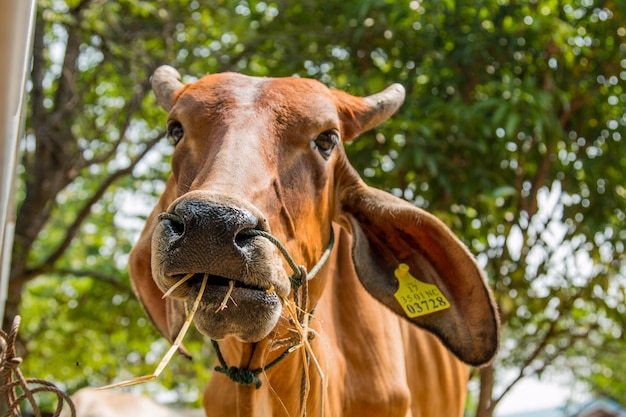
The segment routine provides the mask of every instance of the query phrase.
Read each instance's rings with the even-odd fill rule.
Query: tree
[[[116,214],[123,203],[119,200],[125,189],[142,188],[146,197],[158,191],[158,186],[140,187],[130,175],[134,172],[137,178],[153,177],[159,166],[159,160],[152,168],[139,163],[152,149],[157,148],[163,134],[157,119],[162,116],[149,93],[149,74],[170,54],[174,27],[163,23],[155,8],[131,2],[101,4],[87,0],[70,2],[40,2],[35,30],[28,119],[22,154],[19,205],[12,258],[9,299],[3,323],[5,329],[19,311],[24,317],[22,336],[25,357],[31,351],[38,360],[33,367],[43,377],[52,374],[72,388],[113,378],[125,368],[135,372],[151,349],[142,340],[157,340],[134,299],[125,304],[131,293],[124,262],[137,226],[121,224]],[[129,329],[137,338],[135,342],[125,339]],[[138,197],[135,204],[142,204],[142,198]]]
[[[624,80],[624,29],[620,26],[624,8],[613,2],[510,3],[481,1],[479,6],[440,2],[435,5],[418,5],[423,18],[412,24],[427,47],[415,62],[417,86],[410,96],[416,105],[403,109],[404,120],[399,121],[400,130],[371,166],[372,180],[390,188],[393,177],[383,173],[393,172],[406,182],[395,191],[438,212],[470,244],[484,265],[494,286],[504,325],[502,353],[495,365],[481,369],[477,416],[492,415],[497,404],[521,378],[578,361],[581,356],[623,335],[624,280],[619,267],[623,254],[623,235],[620,225],[624,216],[623,179],[615,168],[623,164],[624,95],[619,80]],[[498,369],[518,369],[518,376],[511,381],[500,381],[500,391],[494,390]]]
[[[587,382],[593,392],[602,397],[613,399],[615,402],[623,404],[623,393],[626,392],[626,379],[623,373],[619,371],[624,363],[625,355],[623,344],[615,340],[594,349],[590,360],[586,357],[578,357],[578,365],[574,368],[578,377],[583,381]]]
[[[477,254],[496,293],[504,328],[501,354],[494,364],[475,372],[480,384],[476,415],[489,417],[512,386],[525,377],[565,366],[603,368],[602,345],[623,351],[624,275],[620,267],[624,254],[624,153],[626,47],[625,8],[622,2],[579,0],[516,2],[485,0],[470,4],[448,0],[435,2],[376,0],[353,2],[276,2],[227,0],[204,5],[197,1],[41,1],[39,10],[30,91],[31,105],[23,148],[22,179],[7,320],[20,309],[26,318],[24,338],[34,359],[33,374],[44,368],[72,388],[88,383],[99,384],[124,374],[123,367],[135,375],[153,370],[138,357],[153,360],[164,344],[145,345],[157,338],[131,294],[125,270],[126,254],[167,174],[168,143],[160,141],[164,117],[148,90],[148,77],[160,63],[174,64],[188,78],[228,69],[263,76],[310,76],[354,94],[370,94],[397,80],[407,87],[407,102],[391,122],[347,146],[351,159],[367,180],[438,214]],[[95,359],[83,347],[96,338],[103,338]],[[58,351],[70,352],[64,364],[49,366]],[[503,369],[516,369],[519,376],[502,382]],[[86,337],[72,347],[70,333]],[[197,350],[205,349],[198,337],[190,341]],[[183,372],[198,374],[202,364]]]

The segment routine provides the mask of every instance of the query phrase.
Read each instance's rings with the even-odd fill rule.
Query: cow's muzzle
[[[267,222],[258,209],[248,202],[230,197],[206,192],[194,191],[176,200],[165,213],[160,214],[152,239],[152,272],[156,283],[162,291],[166,292],[185,276],[195,275],[171,292],[170,296],[187,300],[196,298],[203,275],[208,274],[209,279],[199,310],[194,319],[197,328],[207,336],[217,340],[233,336],[245,342],[255,342],[266,336],[276,324],[282,309],[281,299],[289,295],[290,283],[281,258],[271,243],[266,239],[246,232],[252,230],[270,233]],[[226,300],[227,307],[222,306]]]

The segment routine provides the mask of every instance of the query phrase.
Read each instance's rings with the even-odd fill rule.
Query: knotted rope
[[[21,416],[20,403],[27,399],[31,406],[36,417],[41,417],[42,415],[35,400],[34,395],[40,392],[53,392],[57,397],[57,407],[52,417],[58,417],[63,409],[64,401],[68,404],[71,416],[76,417],[75,408],[73,403],[69,396],[50,382],[35,378],[25,378],[18,367],[22,362],[22,358],[16,356],[15,351],[15,344],[19,327],[21,320],[21,316],[16,316],[10,329],[9,334],[0,329],[0,381],[3,385],[0,386],[0,394],[4,394],[7,406],[7,410],[3,417],[8,417],[12,416],[17,417]],[[29,384],[42,385],[33,389],[29,388]],[[17,391],[18,386],[23,393],[18,396]]]
[[[234,382],[247,386],[255,385],[257,390],[261,387],[262,382],[258,375],[272,368],[280,362],[290,353],[295,350],[295,346],[292,346],[286,350],[278,357],[267,365],[263,367],[252,370],[232,366],[228,367],[222,355],[217,341],[211,340],[212,343],[221,366],[214,367],[215,371],[225,374],[230,379]]]
[[[329,244],[315,266],[307,273],[306,268],[302,266],[298,267],[295,262],[281,242],[269,233],[255,229],[244,230],[241,234],[252,236],[260,236],[266,238],[276,246],[287,261],[294,272],[290,277],[291,286],[297,303],[302,315],[298,318],[301,322],[304,320],[305,312],[308,308],[308,281],[312,279],[319,271],[327,261],[334,245],[334,234],[331,227],[330,233]],[[213,346],[215,350],[220,366],[216,366],[213,370],[224,374],[234,382],[247,386],[255,385],[257,390],[262,386],[262,382],[258,375],[270,369],[282,361],[286,356],[297,348],[298,344],[294,343],[279,356],[267,365],[253,370],[231,366],[227,366],[220,349],[217,341],[211,340]],[[304,287],[301,295],[297,292],[303,285],[304,282]]]

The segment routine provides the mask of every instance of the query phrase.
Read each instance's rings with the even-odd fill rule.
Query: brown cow
[[[206,416],[426,416],[462,416],[468,375],[467,364],[480,365],[489,362],[497,351],[499,326],[495,305],[482,273],[470,253],[440,220],[411,204],[365,184],[347,160],[342,144],[388,119],[404,101],[404,89],[397,84],[364,99],[329,89],[315,80],[295,78],[257,78],[231,73],[208,75],[194,83],[183,85],[176,70],[161,66],[151,79],[159,104],[168,111],[167,133],[175,145],[172,161],[172,174],[130,257],[130,271],[136,293],[156,326],[170,341],[176,336],[187,307],[196,299],[206,273],[209,279],[193,323],[219,348],[221,373],[214,373],[204,393]],[[395,273],[401,263],[408,265],[410,275],[436,286],[448,308],[410,319],[394,295],[399,285]],[[290,256],[303,271],[322,267],[314,278],[301,276],[286,259]],[[163,300],[162,295],[188,274],[195,274]],[[322,266],[326,248],[331,249],[328,261]],[[421,308],[418,299],[409,309]],[[294,305],[306,311],[293,312]]]

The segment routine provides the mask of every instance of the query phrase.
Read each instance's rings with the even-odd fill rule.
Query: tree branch
[[[91,207],[100,200],[108,188],[118,179],[126,175],[130,174],[136,165],[155,144],[161,139],[161,134],[146,144],[146,147],[139,156],[126,167],[119,170],[110,175],[100,186],[79,212],[76,218],[69,228],[65,238],[59,246],[46,260],[44,264],[52,265],[60,258],[68,247],[84,221],[91,211]]]
[[[140,107],[148,89],[149,85],[149,81],[147,79],[141,86],[141,91],[135,94],[123,109],[119,110],[118,114],[123,112],[126,116],[121,128],[119,137],[109,150],[86,161],[78,167],[81,169],[94,165],[103,163],[114,156],[121,143],[125,142],[126,136],[126,132],[130,126],[133,117]],[[110,118],[110,123],[107,123],[96,135],[110,128],[111,124],[115,122],[117,114]]]
[[[550,326],[541,341],[534,350],[519,367],[519,371],[517,376],[497,397],[492,400],[492,404],[493,408],[497,405],[508,392],[522,379],[527,376],[525,373],[526,370],[530,365],[539,355],[544,349],[550,339],[553,335],[558,321],[558,318],[550,322]]]
[[[480,384],[479,399],[477,407],[476,417],[488,416],[492,415],[492,411],[495,406],[492,398],[492,394],[494,385],[494,372],[493,363],[485,367],[479,369],[480,378]]]
[[[63,240],[58,246],[47,258],[42,264],[28,270],[21,276],[14,277],[10,285],[17,285],[22,284],[44,273],[53,271],[54,265],[62,256],[67,249],[78,232],[83,223],[90,213],[93,205],[100,200],[109,187],[118,179],[131,173],[136,165],[156,144],[163,136],[159,133],[156,137],[146,143],[145,149],[128,166],[113,173],[105,180],[87,201],[77,215],[72,224],[68,227],[67,232]]]
[[[117,279],[112,276],[104,274],[98,271],[90,270],[78,270],[59,268],[53,268],[48,272],[57,274],[73,276],[79,278],[83,277],[96,279],[97,280],[109,284],[118,289],[127,292],[131,292],[131,287],[125,283]]]
[[[539,370],[535,370],[528,375],[526,371],[532,363],[544,350],[549,341],[560,334],[569,333],[568,329],[557,332],[555,330],[559,321],[563,314],[568,308],[565,303],[562,302],[557,310],[558,316],[548,322],[551,324],[540,342],[534,350],[519,367],[519,372],[516,378],[494,399],[492,404],[494,408],[513,387],[522,379],[531,375],[537,374]],[[586,337],[592,329],[588,329],[588,331],[580,335],[572,335],[567,345],[558,350],[558,353],[565,351],[577,340]],[[543,369],[553,361],[559,354],[554,354],[548,356],[544,363]],[[582,287],[573,295],[572,299],[579,298],[584,289]]]
[[[538,191],[545,182],[550,170],[552,164],[551,159],[553,150],[553,146],[551,142],[546,144],[547,148],[546,152],[542,159],[538,169],[533,179],[532,186],[532,190],[529,196],[530,203],[527,206],[527,210],[531,218],[538,210],[538,198],[537,200]]]
[[[33,42],[33,60],[31,74],[32,90],[30,96],[30,100],[32,112],[33,125],[43,125],[47,115],[47,113],[43,104],[45,97],[43,85],[43,81],[46,65],[44,54],[45,47],[43,38],[45,34],[45,21],[39,13],[35,23],[34,39]]]
[[[55,121],[51,124],[56,125],[66,119],[66,115],[70,113],[74,108],[78,99],[76,92],[76,63],[80,50],[81,40],[79,34],[79,24],[76,24],[74,30],[67,30],[67,38],[64,58],[54,98],[55,107],[50,117]],[[80,17],[80,11],[83,8],[78,8],[73,11],[72,16],[78,21]]]

